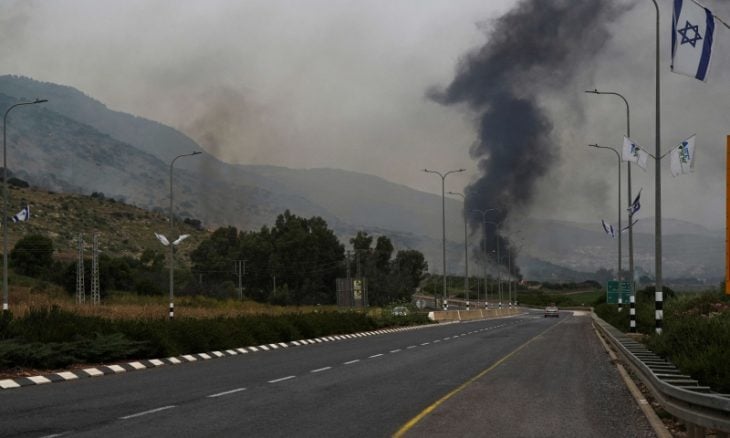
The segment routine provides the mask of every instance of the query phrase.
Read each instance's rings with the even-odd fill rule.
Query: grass
[[[31,234],[41,234],[53,240],[56,258],[65,262],[74,261],[77,256],[77,239],[79,233],[83,233],[86,244],[86,256],[90,257],[92,233],[98,233],[100,248],[104,253],[113,257],[130,256],[138,258],[146,248],[161,252],[165,249],[154,236],[154,232],[169,234],[169,215],[149,211],[117,201],[80,195],[55,193],[32,188],[21,188],[10,186],[10,215],[27,203],[31,210],[31,220],[13,224],[9,229],[9,247],[12,248],[21,237]],[[189,264],[189,253],[211,234],[206,230],[199,231],[177,219],[175,223],[176,232],[180,234],[190,234],[189,238],[175,250],[182,264]]]
[[[27,282],[20,280],[21,284],[11,288],[9,294],[11,311],[18,315],[25,315],[30,309],[56,306],[60,309],[81,315],[102,317],[116,320],[121,319],[149,319],[164,318],[168,316],[169,301],[168,297],[158,296],[147,296],[124,292],[110,292],[100,305],[92,306],[89,301],[91,296],[86,297],[87,303],[81,305],[75,304],[75,297],[70,296],[61,288],[54,284],[27,279]],[[281,315],[295,313],[305,313],[335,311],[337,306],[276,306],[248,300],[241,301],[232,299],[224,300],[201,296],[181,296],[175,298],[175,317],[196,318],[200,319],[252,315]]]
[[[556,303],[558,307],[581,307],[592,306],[599,301],[605,296],[605,292],[601,290],[563,291],[520,290],[516,296],[520,304],[542,307],[552,303]]]
[[[646,335],[645,340],[647,347],[661,356],[669,359],[685,373],[690,375],[704,385],[710,386],[714,391],[730,393],[730,348],[730,297],[716,291],[700,293],[678,293],[675,298],[665,300],[664,307],[663,334],[657,335],[654,331],[654,301],[637,293],[637,330]],[[595,307],[596,315],[623,331],[628,331],[629,325],[628,309],[624,306],[623,312],[617,312],[617,306],[603,303]]]

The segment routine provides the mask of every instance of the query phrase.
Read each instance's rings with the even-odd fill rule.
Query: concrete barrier
[[[469,310],[471,311],[461,310],[435,311],[429,312],[428,317],[430,320],[438,322],[443,321],[462,321],[484,319],[500,317],[514,315],[522,312],[517,308],[504,308],[502,309],[491,309]]]

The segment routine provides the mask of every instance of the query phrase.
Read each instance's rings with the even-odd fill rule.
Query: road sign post
[[[628,281],[608,281],[607,286],[607,304],[619,304],[619,298],[621,299],[621,303],[629,303],[631,295],[631,283]]]

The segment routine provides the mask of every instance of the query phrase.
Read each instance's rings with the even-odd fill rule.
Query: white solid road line
[[[348,365],[356,363],[360,361],[360,359],[354,359],[356,360],[347,361],[349,362],[344,362],[344,365]]]
[[[292,376],[289,376],[281,378],[268,381],[268,383],[277,383],[288,380],[296,378],[296,376]]]
[[[317,373],[325,371],[332,369],[332,367],[331,367],[327,366],[329,367],[318,368],[320,369],[311,370],[310,373]]]
[[[236,389],[235,389],[219,393],[206,396],[208,397],[206,398],[214,398],[223,396],[239,392],[246,390],[246,388],[238,388]]]
[[[120,417],[118,418],[124,420],[138,417],[158,412],[174,408],[177,406],[171,405],[170,406],[166,406],[150,410],[137,413],[126,416]]]

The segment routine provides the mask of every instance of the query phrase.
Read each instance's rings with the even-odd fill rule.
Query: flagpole
[[[655,330],[657,334],[662,334],[663,308],[663,289],[662,266],[662,234],[661,211],[661,174],[660,159],[655,159],[655,280]],[[656,10],[655,63],[655,99],[656,105],[655,110],[656,114],[655,127],[655,151],[656,157],[661,157],[661,140],[660,85],[660,71],[659,67],[660,53],[660,41],[659,37],[660,19],[660,14],[659,7],[656,0],[652,0]]]
[[[621,257],[622,250],[621,239],[622,230],[621,221],[622,205],[621,198],[621,154],[615,148],[606,146],[601,146],[597,144],[592,144],[587,146],[603,149],[607,149],[612,151],[616,154],[618,162],[618,250],[617,277],[618,281],[621,281],[621,272],[622,268]],[[630,219],[629,222],[630,225]]]

